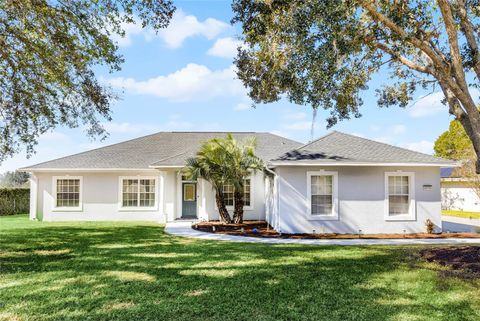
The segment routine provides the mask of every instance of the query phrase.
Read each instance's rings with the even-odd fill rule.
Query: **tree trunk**
[[[234,212],[233,221],[236,225],[237,224],[243,223],[243,219],[244,209],[243,211],[244,203],[244,193],[235,191],[234,194]]]
[[[474,114],[471,113],[462,115],[462,117],[457,117],[471,141],[475,152],[476,157],[475,166],[475,170],[477,174],[480,174],[480,112],[477,112]]]
[[[223,194],[216,190],[216,203],[219,213],[220,221],[227,224],[233,223],[230,217],[230,215],[226,207],[224,199]]]

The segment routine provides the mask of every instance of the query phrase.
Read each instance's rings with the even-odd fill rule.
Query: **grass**
[[[163,227],[153,223],[87,223],[83,222],[67,223],[30,222],[26,216],[0,217],[0,320],[269,320],[480,320],[480,280],[454,277],[439,266],[421,261],[417,254],[421,247],[367,246],[357,247],[249,244],[198,240],[169,236],[163,232]]]
[[[449,216],[453,216],[463,218],[476,219],[480,219],[480,212],[470,212],[451,210],[442,210],[442,215]]]

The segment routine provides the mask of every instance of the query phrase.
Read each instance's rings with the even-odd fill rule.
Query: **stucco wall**
[[[252,209],[244,209],[244,220],[265,220],[265,186],[264,177],[263,173],[256,173],[252,181]],[[205,209],[206,217],[210,220],[218,220],[219,218],[218,210],[217,210],[215,202],[215,195],[214,191],[209,183],[205,182],[203,191],[205,196]],[[233,216],[233,208],[228,208],[230,215]]]
[[[430,218],[438,228],[441,227],[440,202],[440,178],[439,168],[429,167],[394,168],[389,167],[279,167],[275,169],[278,175],[279,219],[279,229],[285,233],[310,233],[314,230],[318,233],[356,233],[360,230],[364,233],[402,233],[404,229],[408,233],[425,231],[425,219]],[[321,170],[338,172],[338,182],[339,216],[337,220],[311,220],[307,213],[307,171],[317,171]],[[415,173],[415,201],[416,219],[412,221],[386,221],[384,217],[385,203],[385,173],[400,170]],[[425,190],[422,185],[432,185],[431,190]]]
[[[463,182],[441,182],[442,208],[450,210],[458,210],[465,211],[480,212],[480,199],[476,192],[471,188],[467,187]]]
[[[37,192],[37,218],[41,220],[50,221],[59,221],[78,220],[82,221],[121,220],[144,220],[165,222],[165,216],[160,209],[160,193],[158,193],[157,208],[154,210],[129,210],[121,209],[119,205],[119,176],[154,176],[158,178],[158,185],[161,185],[161,177],[159,171],[146,171],[144,172],[124,172],[68,173],[64,172],[52,173],[34,173],[38,187]],[[77,211],[59,211],[54,208],[53,176],[67,176],[82,176],[82,209]]]
[[[31,218],[48,221],[66,221],[71,220],[94,221],[110,220],[114,221],[121,220],[143,220],[165,222],[181,218],[182,209],[181,176],[177,170],[163,171],[153,171],[117,172],[88,172],[75,173],[71,172],[41,173],[34,173],[35,180],[31,182],[32,189],[31,194]],[[119,204],[119,176],[151,176],[157,178],[157,207],[152,210],[130,210],[122,209]],[[68,176],[82,176],[82,210],[60,211],[54,208],[53,176]],[[210,184],[200,179],[197,183],[197,215],[199,220],[215,220],[219,218],[215,203],[215,196]],[[258,173],[252,181],[253,205],[251,209],[245,209],[244,219],[265,219],[265,188],[263,174]],[[231,215],[233,215],[233,209],[230,209]],[[35,205],[35,195],[37,196]]]

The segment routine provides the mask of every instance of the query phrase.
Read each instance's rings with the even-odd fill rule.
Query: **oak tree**
[[[110,105],[116,94],[97,79],[96,74],[101,67],[111,72],[119,70],[123,59],[112,36],[124,36],[123,24],[136,22],[156,30],[166,27],[171,18],[175,8],[170,0],[148,0],[142,1],[118,0],[3,0],[0,3],[0,162],[25,147],[29,156],[33,151],[39,136],[58,125],[73,127],[84,125],[87,129],[87,134],[93,137],[104,137],[105,131],[101,124],[101,120],[110,120]]]
[[[443,92],[448,111],[461,123],[473,145],[477,157],[475,170],[480,173],[480,114],[475,103],[474,90],[479,85],[480,69],[479,34],[480,0],[475,0],[334,0],[234,0],[233,7],[235,15],[231,22],[241,24],[244,46],[240,47],[236,61],[238,76],[249,90],[249,95],[255,103],[276,101],[285,95],[293,102],[298,104],[311,105],[314,109],[323,108],[330,111],[328,126],[332,126],[340,120],[360,116],[361,92],[367,88],[373,75],[385,75],[385,83],[376,89],[380,107],[395,106],[406,107],[412,101],[414,93],[419,89]]]

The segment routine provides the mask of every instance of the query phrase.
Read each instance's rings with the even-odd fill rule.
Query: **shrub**
[[[435,226],[433,222],[429,219],[428,218],[425,222],[426,230],[428,234],[432,234],[434,232],[434,228]]]
[[[29,200],[30,192],[28,188],[0,188],[0,216],[28,213],[29,211]]]

